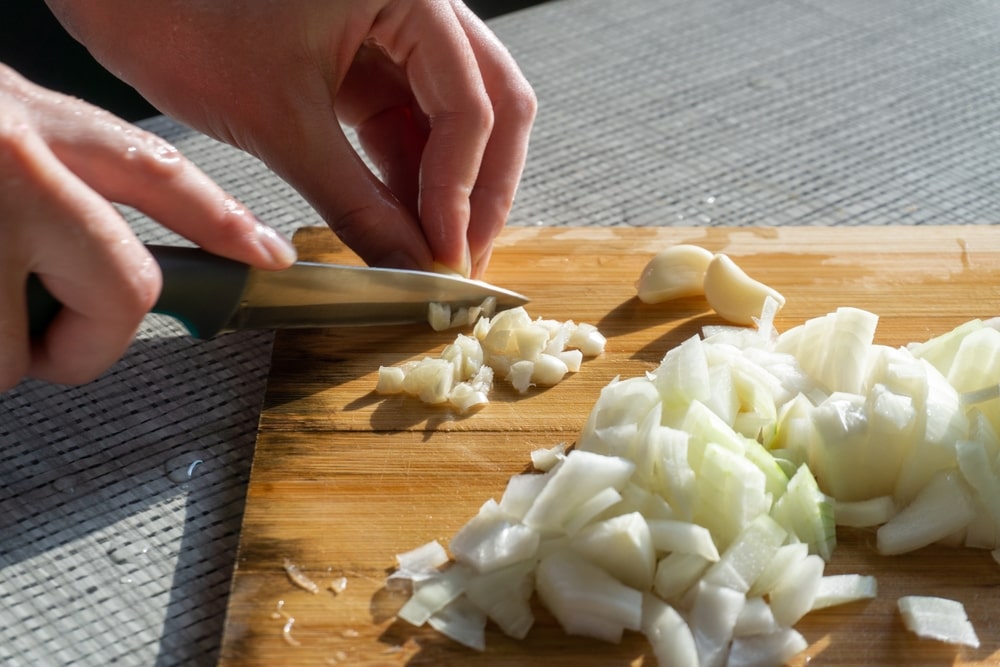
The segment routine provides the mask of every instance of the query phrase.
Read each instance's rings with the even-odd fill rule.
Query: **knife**
[[[301,261],[282,271],[264,271],[196,248],[173,246],[146,245],[160,267],[163,277],[163,290],[151,311],[176,318],[194,337],[207,339],[224,332],[249,329],[313,328],[427,322],[429,303],[449,304],[452,308],[480,306],[487,297],[495,297],[497,310],[515,307],[529,302],[523,295],[479,281],[429,272],[330,264]],[[29,326],[32,337],[39,337],[60,311],[61,304],[47,292],[36,275],[30,275],[27,286]]]

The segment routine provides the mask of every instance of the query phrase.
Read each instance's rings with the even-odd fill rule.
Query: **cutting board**
[[[519,395],[501,380],[485,408],[467,417],[405,397],[383,397],[373,393],[378,367],[438,353],[457,332],[433,332],[427,325],[281,332],[277,335],[250,481],[221,654],[221,665],[522,665],[573,666],[656,665],[643,637],[631,633],[618,645],[567,636],[542,608],[527,640],[510,640],[490,625],[485,654],[469,650],[427,628],[415,628],[393,617],[406,598],[383,586],[398,554],[437,538],[443,545],[489,498],[498,498],[510,476],[530,470],[530,451],[574,440],[599,392],[615,376],[632,377],[654,367],[666,351],[709,324],[722,323],[701,297],[648,306],[635,299],[634,284],[647,260],[662,247],[683,242],[729,253],[748,273],[780,290],[788,299],[776,322],[780,331],[844,305],[865,308],[881,316],[876,342],[897,345],[938,335],[971,318],[1000,313],[1000,229],[982,227],[785,228],[508,228],[497,242],[488,280],[530,296],[530,315],[595,324],[608,337],[607,351],[556,387]],[[988,664],[1000,659],[1000,568],[985,551],[938,547],[899,557],[880,557],[873,548],[873,532],[843,529],[827,573],[864,573],[878,576],[878,599],[810,614],[797,626],[811,644],[795,665],[913,665]],[[944,595],[963,602],[983,644],[977,651],[916,638],[905,630],[896,611],[896,598],[906,594]],[[361,263],[325,229],[303,229],[295,238],[302,258],[345,263]],[[315,595],[293,584],[283,568],[287,558],[322,588]]]

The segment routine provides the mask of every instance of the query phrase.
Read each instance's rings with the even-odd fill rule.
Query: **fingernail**
[[[267,252],[270,257],[275,264],[283,266],[287,266],[295,262],[297,258],[297,251],[292,243],[283,235],[273,228],[262,223],[258,223],[256,229],[258,241],[263,249]]]
[[[448,269],[465,278],[469,278],[472,270],[472,264],[471,253],[467,244],[464,250],[464,254],[460,263],[458,266],[449,266]]]

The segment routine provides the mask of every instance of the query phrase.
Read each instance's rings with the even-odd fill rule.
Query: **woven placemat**
[[[992,195],[1000,168],[1000,48],[1000,3],[906,0],[880,2],[767,0],[558,0],[491,21],[535,87],[541,104],[531,151],[511,225],[789,225],[1000,224],[1000,205]],[[0,398],[0,665],[155,665],[215,663],[272,339],[268,333],[233,333],[208,342],[191,340],[172,320],[150,317],[129,353],[103,378],[85,387],[69,389],[28,381]],[[145,125],[166,137],[264,219],[290,234],[299,226],[323,224],[300,198],[256,161],[161,117]],[[124,211],[144,242],[175,242],[177,238],[132,211]]]

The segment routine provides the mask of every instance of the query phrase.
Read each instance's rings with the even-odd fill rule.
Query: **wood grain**
[[[844,305],[864,308],[881,316],[877,342],[896,346],[942,333],[971,318],[996,316],[1000,302],[1000,231],[990,227],[872,227],[864,228],[642,228],[508,228],[498,242],[488,279],[529,296],[531,315],[595,323],[608,337],[607,351],[557,387],[520,396],[500,381],[485,409],[466,417],[407,398],[374,395],[377,367],[439,352],[455,332],[435,333],[425,326],[279,332],[274,346],[273,365],[261,419],[223,641],[221,665],[593,665],[656,665],[641,635],[628,635],[619,646],[566,636],[542,609],[527,640],[512,641],[490,626],[485,654],[468,650],[430,630],[414,628],[392,617],[405,598],[383,587],[396,555],[435,538],[445,544],[488,498],[498,498],[510,476],[529,469],[531,450],[574,440],[601,388],[616,375],[631,377],[653,367],[668,349],[711,323],[722,323],[699,297],[649,307],[634,298],[634,284],[647,259],[667,244],[686,242],[729,253],[747,272],[780,290],[789,301],[776,322],[781,330]],[[828,573],[859,572],[878,576],[878,599],[809,614],[798,626],[811,644],[795,665],[974,665],[1000,661],[1000,625],[994,610],[1000,602],[1000,568],[985,551],[937,547],[893,559],[876,555],[871,532],[842,530]],[[963,601],[983,644],[977,651],[918,639],[903,629],[894,601],[903,594],[940,594]],[[295,238],[302,258],[347,263],[360,262],[324,229],[303,229]],[[326,589],[315,595],[292,585],[282,568],[287,557]],[[347,588],[336,595],[326,585],[343,575]],[[285,638],[286,617],[275,614],[278,606],[295,621]]]

